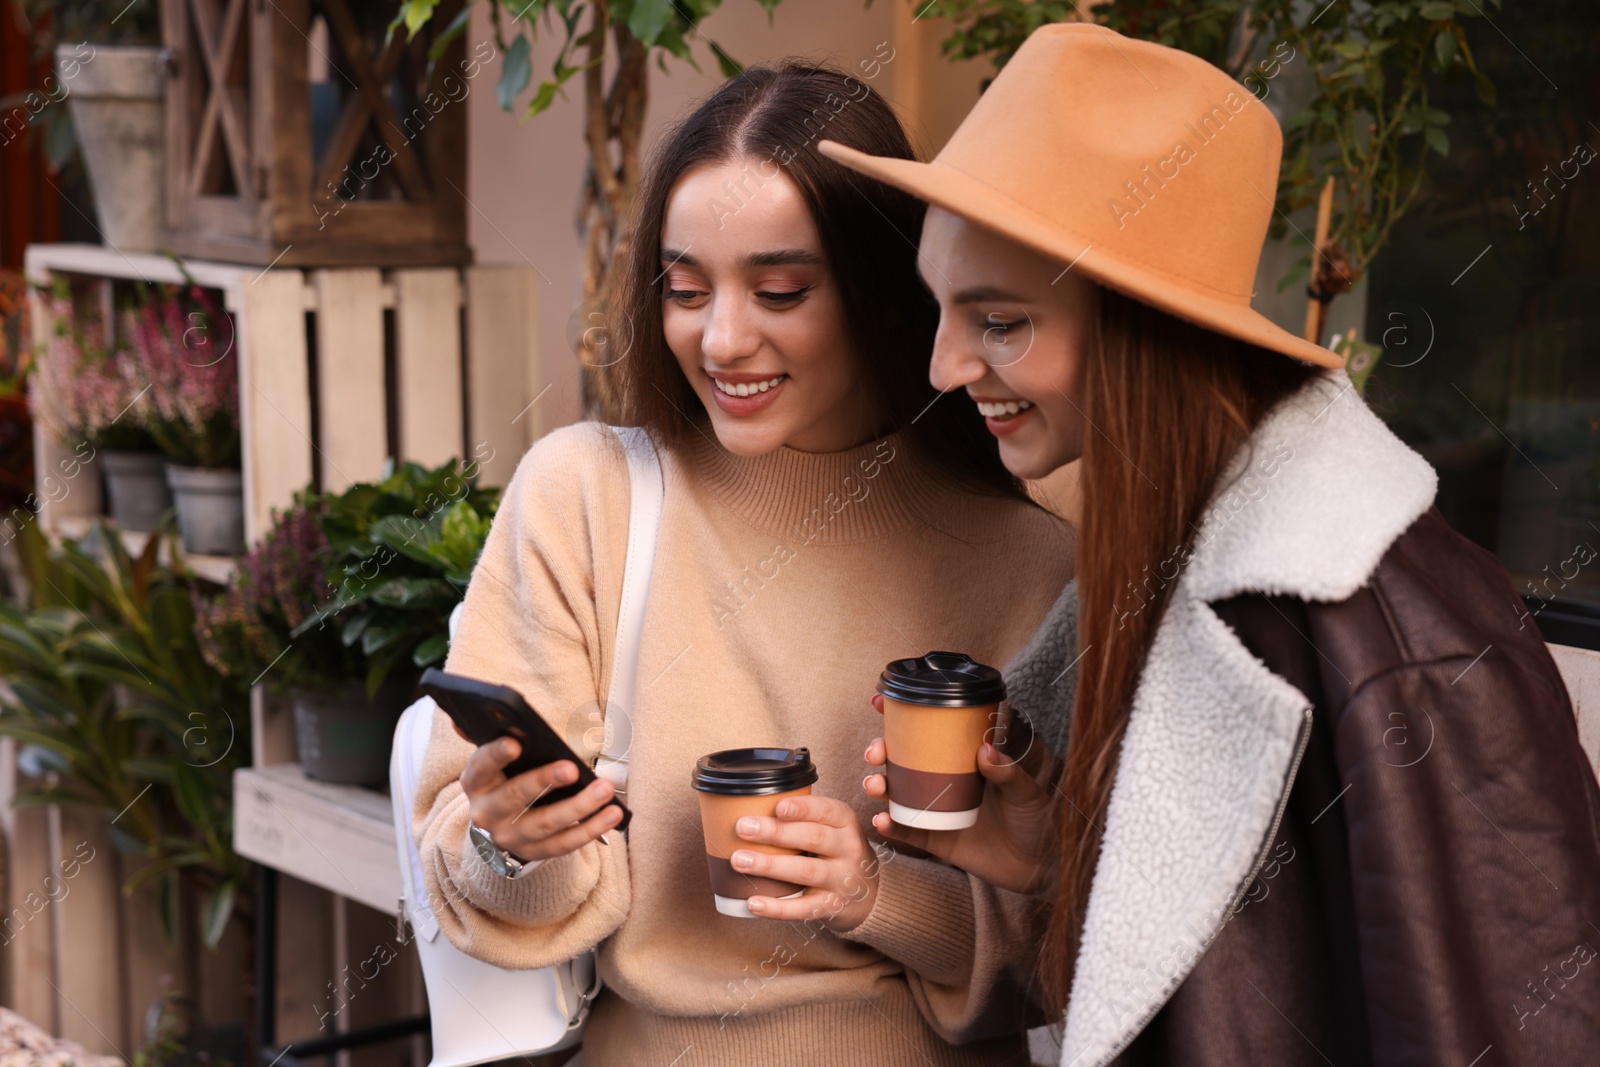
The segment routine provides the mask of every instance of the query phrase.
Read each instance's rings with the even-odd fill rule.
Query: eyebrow
[[[963,290],[955,294],[951,300],[952,304],[958,305],[983,302],[998,302],[1027,303],[1023,298],[1007,293],[990,286],[979,286]]]
[[[825,261],[819,253],[803,248],[788,248],[752,253],[744,258],[743,265],[748,268],[793,265],[822,265]],[[698,268],[703,264],[684,250],[662,248],[661,260],[664,266],[679,263]]]

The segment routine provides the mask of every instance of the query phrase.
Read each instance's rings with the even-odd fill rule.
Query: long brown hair
[[[1065,1010],[1120,746],[1138,678],[1173,585],[1167,561],[1187,562],[1198,521],[1226,465],[1270,408],[1319,373],[1318,367],[1203,329],[1102,287],[1083,369],[1084,413],[1092,428],[1085,437],[1080,478],[1083,502],[1078,565],[1081,665],[1062,778],[1062,866],[1041,964],[1043,992],[1056,1014]]]
[[[671,188],[684,173],[699,165],[753,159],[752,179],[730,191],[732,205],[780,168],[799,188],[815,223],[828,266],[840,289],[846,329],[859,360],[876,428],[905,431],[908,445],[949,478],[977,491],[1026,500],[1025,488],[1001,463],[997,444],[973,405],[939,397],[927,374],[939,310],[915,272],[925,205],[919,199],[854,172],[817,152],[815,143],[825,137],[874,155],[910,159],[916,156],[890,105],[865,82],[833,67],[791,61],[748,68],[718,87],[690,114],[665,133],[647,165],[636,204],[635,226],[609,321],[609,340],[627,352],[594,372],[605,379],[600,393],[615,398],[605,417],[620,424],[646,427],[667,448],[680,443],[708,422],[704,407],[667,344],[662,323],[661,235]]]

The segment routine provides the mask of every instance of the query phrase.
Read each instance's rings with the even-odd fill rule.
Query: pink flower
[[[36,369],[41,388],[31,391],[30,400],[35,419],[60,442],[73,448],[79,441],[97,439],[114,425],[140,426],[145,418],[145,397],[138,373],[123,353],[106,349],[104,324],[96,317],[77,318],[70,297],[58,293],[44,300],[49,317],[57,326]]]
[[[202,466],[224,466],[238,461],[238,369],[233,346],[233,321],[202,288],[190,287],[182,297],[170,287],[160,287],[157,295],[144,297],[138,305],[122,312],[123,333],[134,364],[150,389],[146,423],[168,456],[178,462]]]

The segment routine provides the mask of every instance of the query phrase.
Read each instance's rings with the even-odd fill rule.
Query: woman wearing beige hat
[[[1214,67],[1190,55],[1079,23],[1041,28],[1023,45],[932,163],[879,158],[823,141],[828,156],[930,202],[918,269],[942,308],[930,375],[950,404],[977,403],[1013,473],[1033,478],[1080,458],[1083,512],[1077,580],[1055,611],[1078,622],[1075,648],[1038,643],[1009,678],[1015,704],[1045,724],[1071,716],[1064,765],[1052,795],[1014,767],[984,761],[987,811],[974,830],[930,834],[876,819],[879,827],[1011,889],[1041,892],[1053,906],[1041,977],[1064,1022],[1062,1064],[1473,1064],[1594,1062],[1600,1031],[1600,789],[1581,749],[1562,678],[1497,559],[1451,530],[1434,507],[1436,472],[1370,411],[1330,352],[1285,333],[1249,307],[1258,256],[1272,211],[1282,137],[1270,112]]]

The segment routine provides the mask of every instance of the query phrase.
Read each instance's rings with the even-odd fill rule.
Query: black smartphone
[[[521,754],[503,769],[507,778],[555,761],[569,759],[578,769],[577,781],[548,790],[529,806],[544,806],[577,794],[597,778],[585,760],[572,751],[562,738],[533,710],[516,690],[428,667],[420,681],[419,690],[432,698],[476,745],[482,746],[507,735],[518,740]],[[616,829],[626,829],[632,813],[615,796],[607,803],[616,805],[623,813]]]

